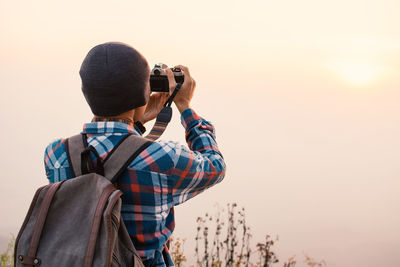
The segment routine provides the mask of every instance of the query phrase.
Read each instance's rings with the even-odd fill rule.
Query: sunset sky
[[[281,261],[280,266],[290,257],[296,255],[299,267],[304,266],[303,252],[326,262],[328,267],[396,267],[400,266],[400,163],[400,2],[396,0],[354,0],[210,1],[99,1],[90,1],[1,1],[0,14],[0,111],[2,116],[0,146],[1,175],[0,198],[1,218],[0,225],[0,250],[4,249],[11,233],[17,233],[36,188],[46,183],[43,162],[44,147],[51,141],[78,133],[92,116],[80,90],[79,67],[88,50],[97,44],[109,41],[126,42],[141,51],[151,65],[160,62],[170,65],[183,64],[188,66],[198,84],[192,106],[196,112],[214,124],[218,143],[227,163],[227,176],[221,184],[176,208],[176,236],[187,238],[185,253],[192,263],[196,218],[206,212],[215,212],[214,203],[235,202],[246,208],[248,223],[252,227],[253,243],[264,240],[265,234],[279,235],[276,251]],[[173,121],[162,138],[185,142],[179,115],[175,108]]]

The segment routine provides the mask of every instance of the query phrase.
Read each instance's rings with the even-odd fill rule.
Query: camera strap
[[[149,139],[153,141],[157,140],[164,132],[165,131],[168,124],[171,120],[172,116],[172,110],[171,106],[174,98],[180,89],[182,85],[181,83],[177,83],[177,84],[173,92],[164,105],[163,109],[161,110],[157,116],[156,121],[153,127],[150,132],[145,138]]]

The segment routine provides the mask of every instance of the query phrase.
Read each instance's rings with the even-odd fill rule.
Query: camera
[[[165,71],[165,69],[169,67],[168,66],[164,64],[160,63],[159,64],[155,64],[154,68],[151,70],[150,77],[150,90],[153,92],[169,92],[169,83],[167,75]],[[176,83],[183,83],[184,81],[184,76],[182,71],[178,68],[170,68],[172,71],[174,75]]]

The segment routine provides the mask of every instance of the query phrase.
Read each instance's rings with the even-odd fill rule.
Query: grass
[[[13,259],[14,250],[15,238],[16,237],[12,236],[10,241],[7,247],[6,251],[0,254],[0,267],[13,267],[14,265],[14,261],[13,263],[14,257]]]
[[[267,234],[264,237],[264,241],[259,241],[254,246],[250,245],[252,240],[251,229],[247,224],[245,210],[242,206],[240,209],[236,203],[229,203],[225,209],[217,205],[217,212],[213,215],[207,213],[202,217],[198,217],[197,220],[195,243],[196,266],[207,267],[220,267],[224,266],[229,267],[268,267],[280,265],[284,267],[294,267],[297,263],[295,256],[291,257],[281,264],[274,250],[274,246],[278,240],[278,237],[274,238]],[[304,262],[311,267],[322,267],[327,265],[324,261],[317,261],[304,253]],[[175,251],[175,247],[171,248]],[[179,266],[183,266],[181,262]]]
[[[266,233],[264,240],[255,244],[255,246],[251,245],[252,238],[251,229],[247,224],[245,210],[244,208],[238,208],[236,203],[227,204],[226,209],[217,206],[217,212],[213,215],[207,213],[202,217],[197,218],[195,245],[196,262],[194,266],[201,267],[269,267],[279,265],[280,261],[274,251],[274,247],[279,237],[273,238]],[[170,238],[170,253],[174,262],[176,267],[193,266],[187,263],[187,259],[184,251],[184,246],[186,239],[178,238]],[[13,235],[6,249],[0,256],[0,267],[13,267],[13,256],[15,240]],[[325,261],[318,261],[304,253],[304,261],[308,267],[322,267],[327,266]],[[294,267],[297,263],[295,255],[285,261],[281,266],[286,267]]]

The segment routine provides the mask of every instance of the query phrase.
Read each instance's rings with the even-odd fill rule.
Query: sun
[[[366,85],[378,79],[381,73],[381,68],[375,65],[369,63],[361,62],[343,62],[335,64],[335,68],[338,73],[346,80],[350,83],[354,85],[359,86]]]

